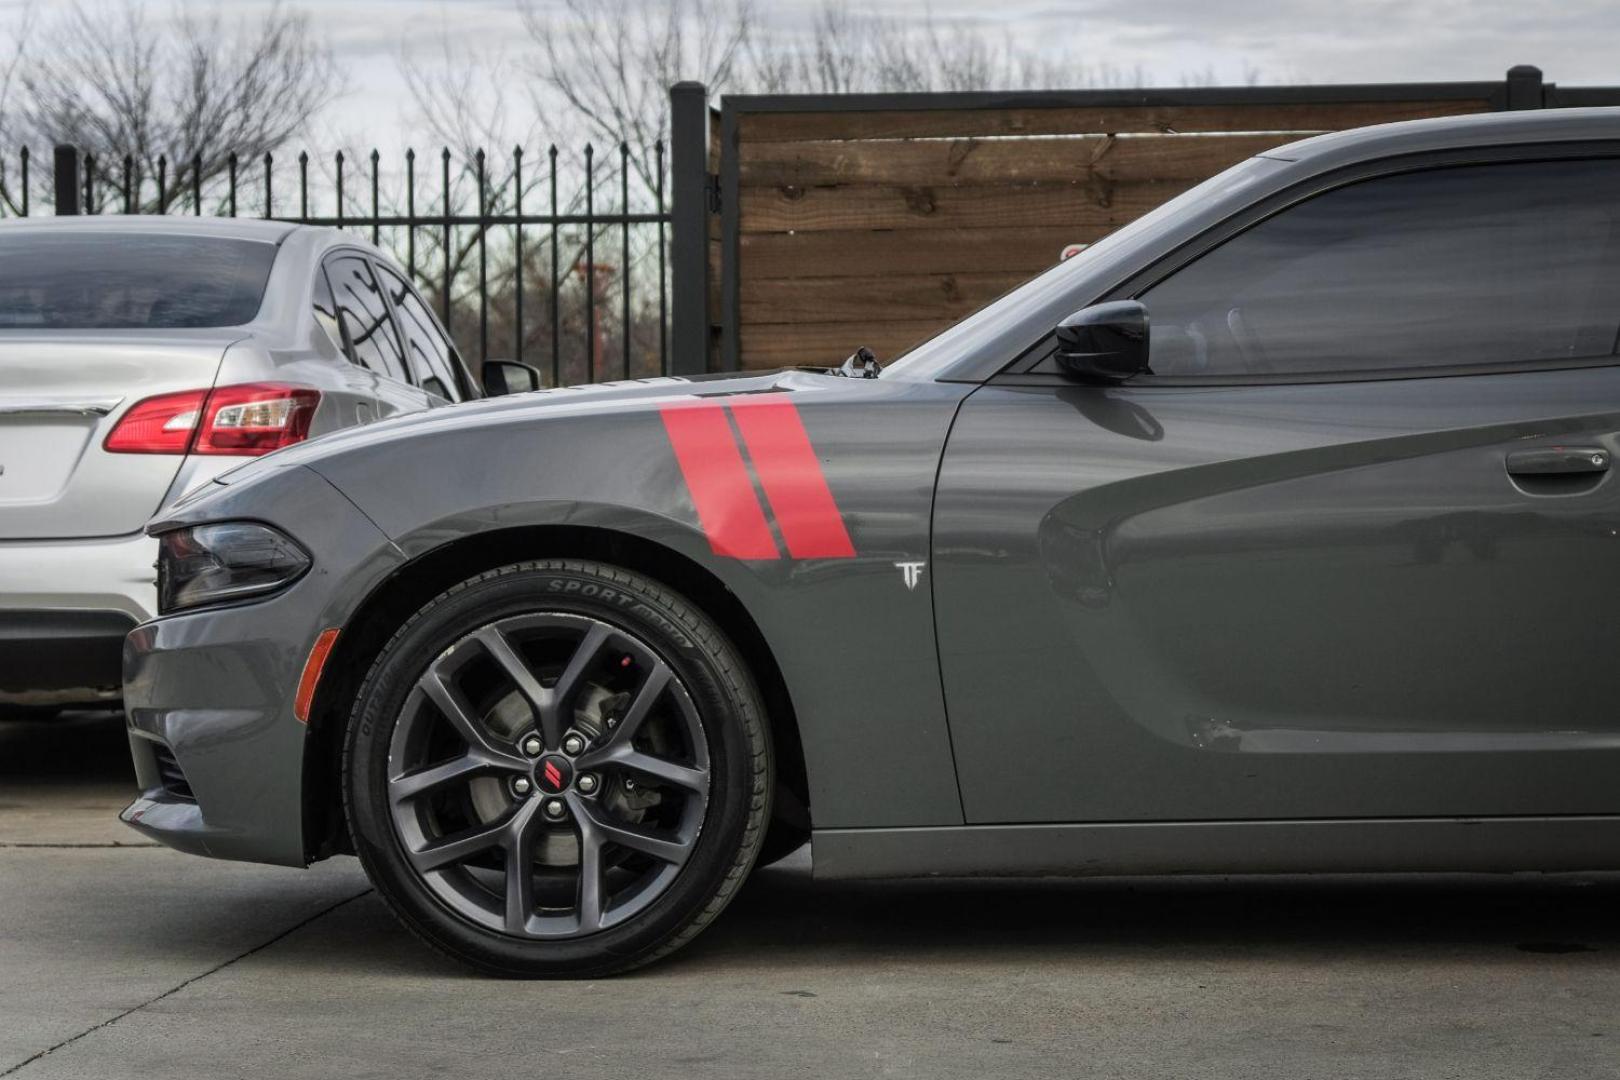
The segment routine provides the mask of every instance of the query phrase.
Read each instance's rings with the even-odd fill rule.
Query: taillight
[[[320,395],[318,390],[276,383],[253,383],[214,388],[209,397],[193,452],[199,454],[226,455],[259,455],[306,439]]]
[[[139,401],[124,414],[102,445],[108,452],[131,453],[257,456],[305,439],[321,393],[313,388],[267,382],[232,385],[160,395]]]
[[[186,454],[190,447],[209,391],[203,389],[154,396],[138,402],[127,411],[104,441],[104,450],[117,453]]]

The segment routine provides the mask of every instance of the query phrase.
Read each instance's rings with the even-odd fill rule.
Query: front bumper
[[[116,699],[119,695],[119,652],[121,640],[133,625],[152,616],[156,605],[155,576],[156,541],[142,534],[84,540],[0,541],[0,702],[31,704],[75,704]]]
[[[290,468],[270,473],[266,483],[225,487],[186,507],[177,524],[245,517],[271,524],[297,539],[312,556],[311,571],[288,589],[262,601],[160,617],[133,630],[124,642],[124,697],[131,748],[141,794],[120,817],[144,835],[182,851],[215,857],[301,866],[308,862],[304,823],[306,728],[293,714],[293,698],[311,646],[323,628],[343,628],[356,607],[402,560],[384,535],[341,494],[308,469]]]

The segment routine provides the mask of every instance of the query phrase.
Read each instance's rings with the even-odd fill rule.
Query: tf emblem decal
[[[904,584],[908,591],[914,590],[919,582],[926,563],[921,561],[894,562],[895,567],[901,569]]]

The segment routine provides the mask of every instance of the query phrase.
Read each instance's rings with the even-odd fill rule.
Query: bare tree
[[[729,87],[754,24],[753,0],[663,0],[646,4],[632,0],[563,0],[560,16],[540,10],[532,0],[518,0],[535,52],[527,66],[539,82],[584,119],[589,137],[631,149],[633,169],[646,189],[657,185],[654,145],[668,138],[668,92],[671,84],[693,78],[717,90]],[[535,101],[535,112],[544,114],[548,102]],[[601,154],[599,162],[618,155]]]
[[[761,22],[750,0],[706,4],[683,0],[565,0],[561,16],[542,12],[532,0],[518,0],[533,49],[528,65],[539,83],[587,121],[591,136],[639,149],[638,170],[644,183],[651,184],[649,147],[666,135],[668,87],[684,79],[702,80],[712,92],[821,93],[1027,89],[1084,86],[1136,86],[1143,82],[1142,70],[1058,62],[1041,50],[1007,35],[985,35],[978,25],[937,19],[931,14],[894,18],[853,11],[844,0],[822,0],[805,31]]]
[[[35,10],[32,4],[25,4],[12,21],[0,34],[4,44],[4,52],[0,56],[0,147],[10,147],[16,140],[16,90],[25,49],[35,21]],[[0,158],[0,204],[8,214],[20,214],[23,203],[20,191],[8,177],[4,160]]]
[[[307,16],[276,0],[258,20],[225,26],[217,10],[204,15],[181,2],[172,20],[155,20],[133,0],[118,5],[76,3],[38,27],[17,75],[19,129],[11,134],[39,143],[68,142],[94,156],[97,186],[125,198],[125,158],[138,196],[130,200],[143,210],[160,211],[225,174],[232,152],[245,162],[280,148],[337,95],[341,84],[331,53],[312,32]],[[162,170],[165,190],[160,198],[152,182]]]

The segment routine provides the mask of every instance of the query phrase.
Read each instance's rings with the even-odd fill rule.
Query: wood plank
[[[862,345],[872,348],[882,363],[896,359],[903,351],[940,332],[950,321],[909,320],[883,323],[831,323],[809,324],[778,323],[744,326],[739,337],[742,367],[753,370],[803,365],[835,367]]]
[[[1314,133],[1402,120],[1483,112],[1490,108],[1488,100],[1467,100],[1233,105],[1115,106],[937,110],[832,111],[779,113],[743,113],[739,118],[740,141],[781,141],[1147,132],[1277,132]]]
[[[739,311],[744,325],[772,322],[812,323],[839,322],[880,322],[902,316],[907,320],[932,319],[947,321],[964,316],[1027,280],[1030,275],[1016,272],[936,273],[794,280],[757,278],[744,274],[740,288]]]
[[[742,234],[739,243],[742,280],[785,278],[842,278],[847,276],[965,271],[1016,271],[1031,275],[1058,261],[1066,243],[1093,243],[1111,230],[1101,226],[1042,225],[1010,228],[901,230],[839,230],[810,232]]]
[[[803,187],[844,184],[965,185],[1023,182],[1073,182],[1094,177],[1112,181],[1202,180],[1254,155],[1296,140],[1293,134],[1238,135],[1103,135],[1010,139],[852,140],[788,142],[744,142],[739,148],[739,177],[744,186]]]
[[[797,189],[743,188],[739,201],[741,232],[783,232],[796,230],[977,228],[1052,225],[1117,228],[1192,186],[1186,181],[1112,184],[1102,180],[1060,185],[1010,185],[965,187],[862,185]]]

